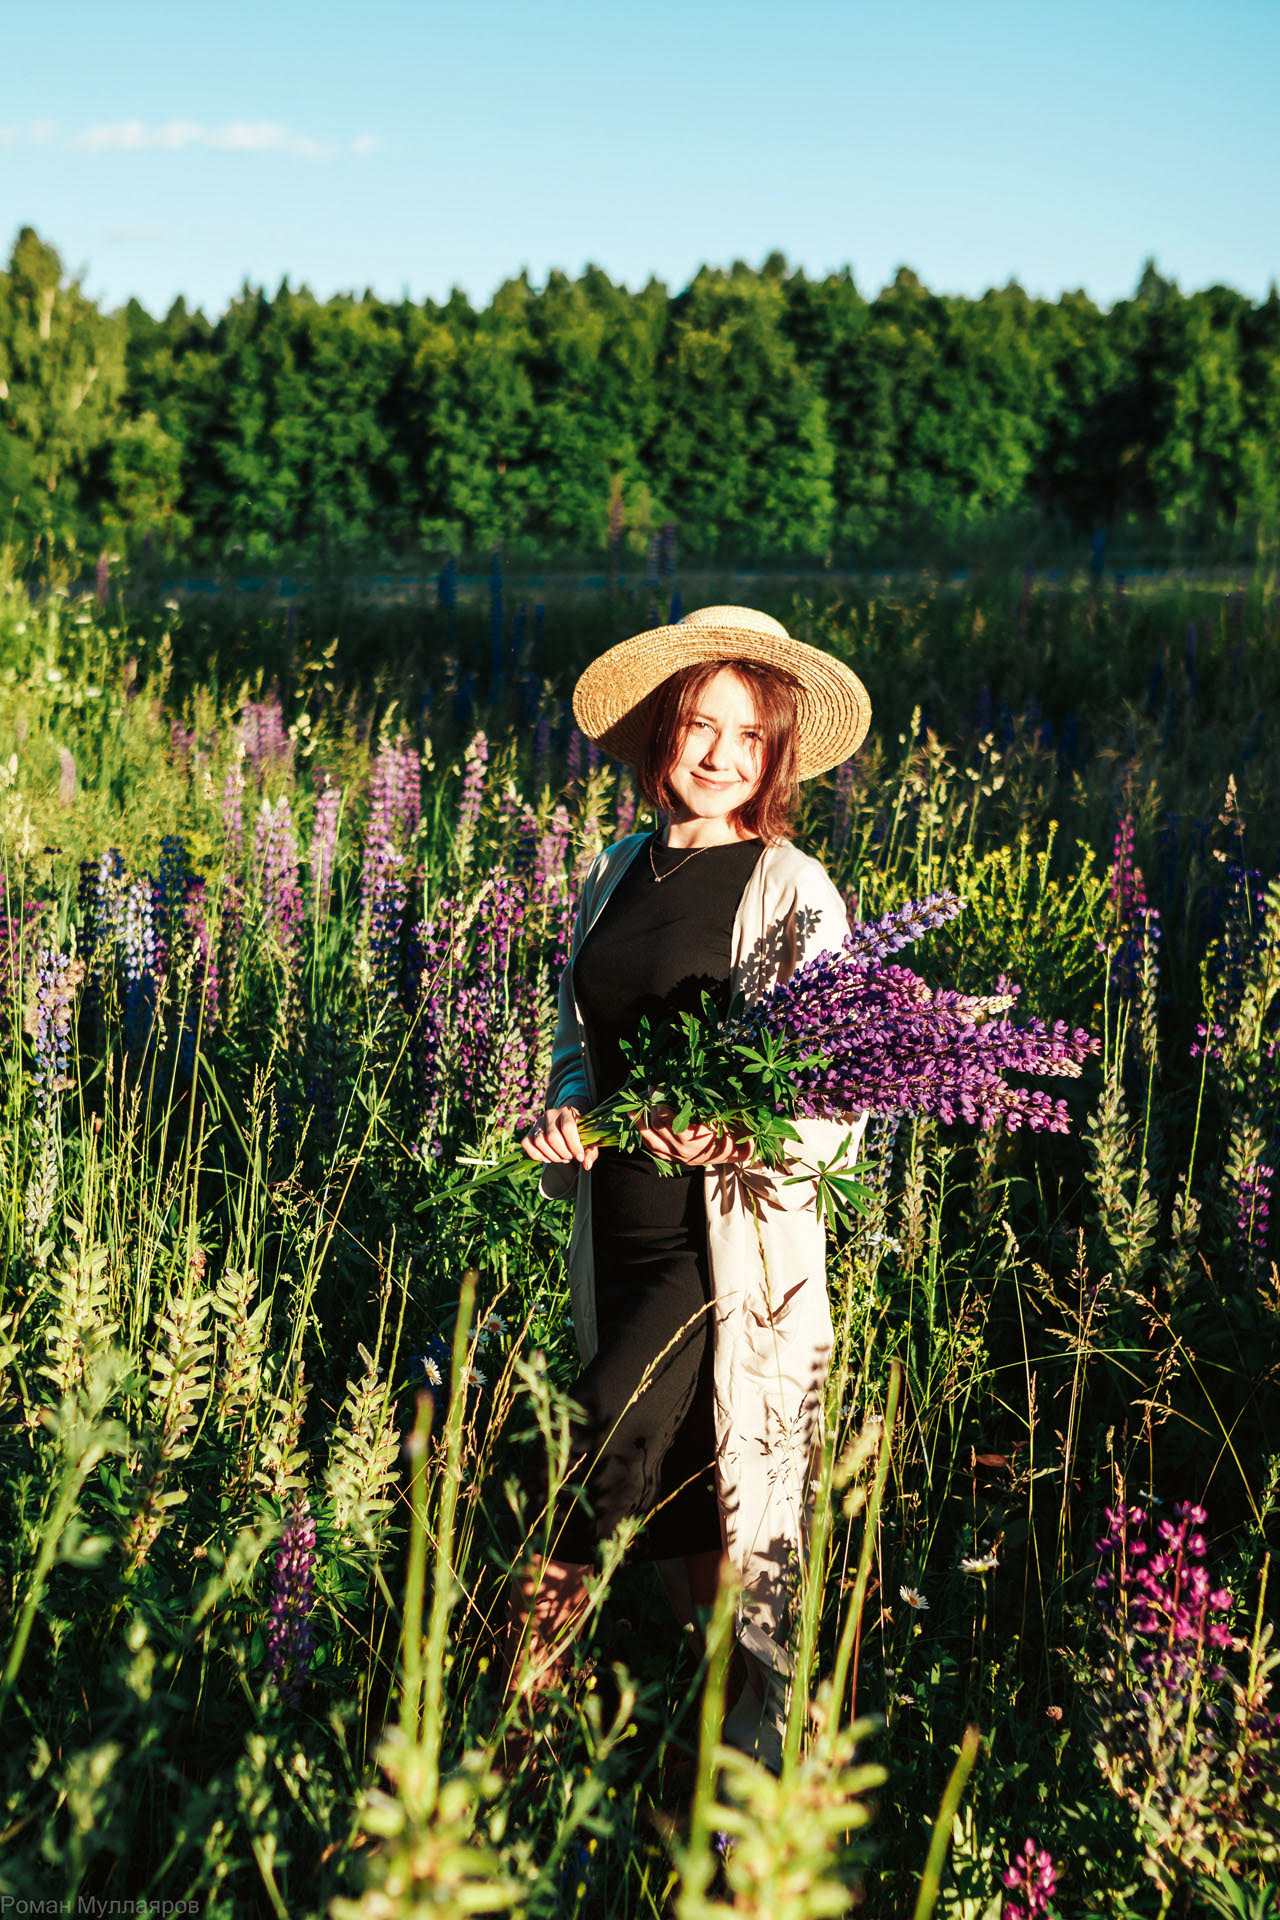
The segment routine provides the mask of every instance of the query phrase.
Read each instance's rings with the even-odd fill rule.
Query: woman
[[[702,995],[759,997],[805,958],[840,945],[848,928],[842,900],[822,868],[786,838],[798,783],[846,759],[864,739],[871,710],[861,682],[837,660],[791,638],[776,620],[747,608],[714,607],[617,645],[586,669],[573,695],[579,727],[632,766],[666,829],[628,836],[599,855],[586,879],[563,979],[545,1115],[522,1144],[543,1165],[544,1192],[576,1195],[569,1259],[572,1311],[583,1371],[569,1391],[586,1416],[573,1427],[576,1478],[587,1496],[553,1514],[553,1554],[535,1562],[513,1613],[513,1631],[527,1635],[526,1686],[555,1666],[574,1632],[595,1547],[626,1513],[647,1515],[636,1549],[657,1559],[679,1612],[713,1601],[724,1556],[741,1584],[737,1637],[747,1680],[725,1723],[725,1738],[777,1768],[785,1722],[788,1642],[832,1330],[825,1284],[825,1234],[804,1169],[855,1153],[863,1122],[805,1121],[791,1167],[773,1174],[751,1161],[749,1146],[697,1124],[675,1134],[669,1110],[652,1112],[641,1134],[649,1154],[672,1164],[674,1179],[647,1157],[582,1146],[576,1122],[624,1080],[623,1046],[645,1015],[701,1006]]]

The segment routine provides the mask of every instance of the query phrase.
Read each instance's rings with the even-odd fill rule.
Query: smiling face
[[[726,821],[747,803],[759,783],[763,745],[763,732],[752,689],[730,668],[722,668],[700,689],[687,718],[682,739],[666,778],[680,807],[683,820]]]
[[[799,685],[765,662],[748,660],[695,663],[674,672],[648,696],[646,739],[636,764],[641,791],[656,813],[667,815],[682,844],[758,837],[771,844],[788,837],[797,792],[796,749]]]

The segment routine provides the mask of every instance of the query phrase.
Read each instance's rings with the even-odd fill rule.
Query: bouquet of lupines
[[[993,996],[974,996],[933,988],[890,956],[960,912],[963,902],[945,891],[853,927],[840,949],[819,953],[753,1004],[736,997],[723,1018],[708,994],[701,1014],[684,1012],[657,1023],[643,1022],[635,1043],[624,1048],[631,1067],[623,1087],[578,1126],[581,1142],[635,1151],[643,1146],[638,1131],[654,1108],[671,1108],[676,1132],[698,1121],[749,1143],[762,1166],[778,1169],[798,1139],[797,1118],[927,1115],[947,1123],[1064,1132],[1069,1126],[1066,1104],[1042,1089],[1009,1083],[1006,1074],[1076,1077],[1098,1040],[1063,1023],[1006,1018],[1019,990],[1002,978]],[[475,1185],[536,1163],[518,1152],[443,1190]]]

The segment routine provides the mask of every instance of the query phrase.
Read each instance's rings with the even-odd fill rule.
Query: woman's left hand
[[[676,1134],[669,1123],[674,1114],[670,1107],[652,1109],[650,1125],[638,1127],[639,1136],[650,1153],[660,1158],[680,1161],[684,1165],[695,1167],[729,1164],[745,1167],[753,1161],[750,1141],[740,1141],[727,1131],[717,1130],[706,1124],[695,1124]]]

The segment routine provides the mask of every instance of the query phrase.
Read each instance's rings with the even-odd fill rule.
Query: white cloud
[[[9,147],[19,143],[38,145],[48,143],[58,132],[58,123],[49,119],[42,119],[23,126],[0,127],[0,148]]]
[[[138,119],[93,125],[72,136],[69,146],[87,152],[175,151],[191,147],[207,150],[240,153],[278,153],[315,162],[353,156],[366,157],[378,149],[382,142],[375,136],[366,133],[346,141],[324,141],[300,134],[279,123],[243,121],[215,128],[190,120],[171,120],[163,124],[149,125]],[[37,138],[34,130],[26,130],[27,139]],[[14,130],[15,137],[22,137],[21,130]]]

